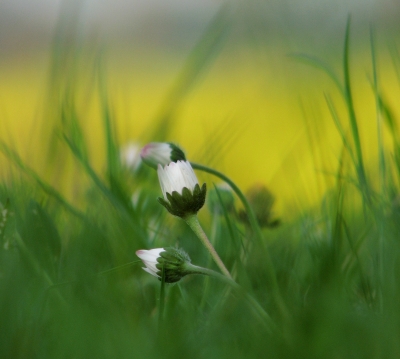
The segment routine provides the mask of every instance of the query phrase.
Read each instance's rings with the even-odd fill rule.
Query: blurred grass
[[[318,96],[315,89],[305,85],[299,85],[294,79],[293,88],[275,88],[278,78],[258,80],[261,68],[247,69],[249,82],[237,78],[234,70],[214,69],[209,78],[190,95],[175,118],[174,124],[168,139],[180,143],[197,161],[202,160],[214,132],[219,132],[222,140],[213,142],[216,149],[225,148],[221,155],[217,152],[220,168],[225,170],[244,188],[255,182],[267,182],[279,196],[278,206],[283,202],[285,207],[295,196],[300,196],[299,201],[313,202],[320,197],[324,190],[317,193],[305,184],[314,180],[320,171],[334,171],[329,165],[334,159],[340,140],[333,126],[322,96],[322,91],[331,88],[321,84],[321,91]],[[43,168],[45,157],[31,155],[45,144],[40,129],[47,125],[50,132],[52,121],[43,123],[35,96],[30,96],[30,88],[36,93],[41,91],[42,86],[25,85],[36,81],[27,75],[28,80],[22,79],[19,84],[14,81],[7,81],[7,91],[3,90],[2,110],[5,114],[2,126],[2,136],[15,145],[26,159],[38,169]],[[117,133],[121,144],[133,138],[145,138],[148,126],[155,118],[162,96],[158,83],[165,87],[166,75],[161,73],[158,79],[150,80],[141,88],[144,79],[139,71],[129,84],[129,89],[122,91],[111,83],[109,90]],[[98,100],[91,93],[85,106],[78,104],[77,110],[85,120],[81,125],[86,133],[90,132],[91,136],[87,140],[87,147],[95,167],[100,170],[104,164],[104,157],[100,154],[104,139],[102,134]],[[330,160],[316,165],[311,163],[305,127],[300,118],[304,118],[299,105],[299,95],[304,105],[313,132],[318,125],[324,136],[316,136],[317,143],[323,138],[330,146],[325,147]],[[372,149],[375,139],[373,135],[375,124],[364,119],[361,131],[366,143],[372,143],[365,150],[367,158],[375,159],[375,153]],[[364,118],[374,110],[372,96],[368,87],[359,89],[365,94],[365,100],[357,99],[357,107],[361,109]],[[392,77],[385,85],[385,94],[394,112],[398,110],[392,96],[397,85]],[[126,75],[130,79],[129,69],[120,67],[114,77],[121,78]],[[305,181],[296,176],[300,164],[302,175],[306,177]],[[268,166],[260,164],[268,152]],[[246,175],[240,170],[244,165],[249,170]],[[315,73],[311,71],[306,73],[313,79]],[[18,106],[23,97],[25,106]],[[288,177],[292,183],[290,187],[286,182]],[[315,76],[317,85],[322,80]],[[271,83],[271,87],[265,88],[267,83]],[[248,163],[250,157],[256,160]],[[125,102],[131,97],[130,104]]]
[[[137,356],[171,358],[322,358],[398,358],[400,354],[399,261],[400,250],[399,139],[396,99],[399,89],[395,74],[400,65],[392,50],[393,69],[386,66],[387,60],[371,31],[367,62],[363,52],[352,53],[350,20],[343,38],[342,64],[328,62],[333,83],[312,74],[316,69],[300,70],[301,65],[288,57],[285,66],[278,64],[284,49],[276,46],[275,72],[265,69],[265,64],[251,61],[254,53],[246,47],[233,59],[227,35],[227,9],[220,11],[185,63],[177,65],[173,56],[156,72],[131,71],[127,64],[106,70],[104,55],[98,55],[94,46],[83,57],[81,39],[68,39],[62,31],[58,35],[48,84],[29,85],[26,77],[44,75],[44,70],[27,70],[10,89],[0,91],[6,121],[2,121],[3,183],[0,187],[0,289],[0,358],[129,358]],[[265,309],[277,326],[272,334],[242,296],[212,278],[188,276],[176,285],[165,285],[164,321],[159,326],[160,282],[143,272],[134,253],[139,249],[178,245],[186,250],[196,265],[214,266],[185,223],[169,216],[155,200],[160,194],[155,171],[141,165],[132,171],[120,164],[119,147],[132,137],[143,143],[154,138],[182,143],[192,161],[215,165],[245,189],[257,182],[266,183],[281,206],[272,210],[282,221],[278,227],[262,229],[265,239],[261,246],[245,220],[239,216],[240,204],[225,202],[221,190],[212,186],[216,178],[198,175],[207,180],[211,202],[199,214],[218,252],[243,288]],[[264,250],[268,251],[287,313],[283,315],[271,294],[274,288]],[[35,110],[36,94],[46,88],[43,110]],[[285,70],[294,76],[285,84],[280,83]],[[146,69],[139,55],[135,69]],[[303,54],[301,58],[322,64],[314,58]],[[14,120],[24,118],[24,128]],[[368,64],[366,77],[361,61]],[[154,69],[151,58],[146,66]],[[175,73],[182,75],[173,83]],[[19,105],[25,92],[24,106]]]
[[[234,27],[227,35],[223,28],[218,30],[221,44],[204,39],[193,45],[193,52],[186,61],[183,53],[170,53],[158,48],[134,52],[117,48],[100,54],[95,40],[89,44],[78,36],[62,35],[57,37],[61,54],[54,54],[52,62],[64,70],[59,73],[53,68],[46,83],[46,71],[49,66],[49,54],[39,54],[27,63],[22,60],[17,65],[0,67],[3,80],[0,86],[1,109],[4,120],[1,124],[1,137],[16,147],[23,158],[40,171],[49,163],[60,175],[52,179],[60,188],[67,197],[80,196],[78,188],[71,194],[71,178],[58,168],[62,161],[67,173],[72,173],[68,151],[61,153],[52,132],[60,125],[60,111],[75,111],[82,118],[81,131],[92,134],[86,140],[87,151],[95,168],[100,171],[105,164],[101,149],[105,140],[101,130],[102,106],[97,86],[99,61],[105,63],[102,76],[107,78],[107,95],[110,112],[120,144],[134,138],[143,144],[151,138],[163,114],[172,113],[173,122],[168,131],[162,131],[168,140],[179,142],[196,161],[211,163],[218,156],[217,164],[243,187],[248,188],[255,182],[268,183],[274,193],[278,194],[277,206],[286,213],[296,200],[295,210],[302,209],[302,203],[314,203],[320,199],[326,189],[319,178],[327,176],[321,172],[334,172],[333,165],[341,142],[323,98],[325,91],[334,101],[341,118],[346,109],[333,83],[326,76],[298,63],[289,57],[286,44],[264,43],[260,37],[255,45],[243,37],[234,42],[238,30]],[[374,110],[374,95],[366,78],[366,73],[371,73],[371,58],[368,54],[369,45],[361,46],[357,44],[355,52],[351,50],[350,64],[352,73],[353,101],[362,125],[360,129],[366,163],[376,160],[375,122],[368,119]],[[383,97],[394,114],[399,110],[395,96],[398,86],[396,66],[392,66],[388,49],[378,42],[380,50],[380,77],[385,85]],[[318,127],[323,134],[312,134],[316,143],[323,141],[326,161],[313,163],[310,155],[308,131],[314,131]],[[339,72],[341,58],[339,52],[325,55],[324,61]],[[55,146],[44,156],[32,155],[50,142]],[[53,154],[64,159],[55,167],[47,157]],[[197,56],[203,59],[197,74],[194,60]],[[268,153],[268,167],[259,163]],[[216,150],[207,155],[211,139]],[[230,19],[222,19],[226,27],[231,28]],[[214,54],[208,59],[207,50]],[[64,120],[64,126],[71,126],[68,122]],[[246,176],[241,169],[247,167]],[[302,117],[310,124],[305,126]],[[183,80],[186,76],[194,80]],[[249,162],[248,157],[257,159]],[[305,111],[301,111],[300,101]],[[214,133],[220,133],[216,139]]]

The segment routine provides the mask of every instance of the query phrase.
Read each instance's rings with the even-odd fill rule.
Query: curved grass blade
[[[8,147],[4,142],[0,141],[0,149],[3,153],[7,157],[24,173],[34,180],[42,189],[46,193],[50,196],[54,198],[65,208],[70,212],[79,218],[84,219],[85,217],[83,213],[74,207],[53,187],[49,184],[42,180],[40,176],[33,170],[27,166],[16,152]]]
[[[349,15],[347,22],[345,36],[343,60],[344,89],[345,95],[345,99],[348,111],[350,126],[356,154],[356,166],[357,176],[365,198],[369,203],[370,197],[369,190],[363,161],[363,157],[361,143],[357,121],[353,100],[352,95],[352,91],[350,78],[349,57],[350,28],[351,21],[351,17]]]
[[[345,96],[345,90],[339,79],[339,78],[333,69],[327,64],[318,58],[316,57],[305,54],[299,53],[293,53],[287,55],[302,62],[325,72],[333,81],[342,95]]]

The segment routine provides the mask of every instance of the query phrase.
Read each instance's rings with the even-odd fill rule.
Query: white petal
[[[154,248],[156,249],[144,250],[140,250],[136,251],[136,255],[142,260],[146,267],[143,267],[143,271],[144,270],[154,276],[158,277],[157,272],[159,271],[157,267],[156,266],[158,262],[157,263],[157,258],[161,257],[160,256],[160,253],[164,251],[166,249],[162,248]]]
[[[164,167],[158,165],[158,173],[160,184],[163,194],[164,198],[167,199],[166,192],[171,194],[174,190],[181,194],[184,187],[186,187],[192,191],[198,182],[197,178],[189,162],[187,161],[177,161],[176,163],[172,162]]]
[[[144,263],[148,269],[154,272],[157,272],[158,271],[158,267],[157,269],[156,264],[159,262],[144,262]]]
[[[163,194],[163,196],[167,201],[166,192],[167,182],[168,178],[167,178],[165,169],[159,164],[158,167],[157,171],[159,179],[160,186]]]
[[[186,186],[188,188],[192,191],[198,182],[197,178],[192,167],[191,166],[189,162],[178,161],[181,165],[181,171],[182,171]]]
[[[171,161],[171,148],[170,144],[166,143],[161,143],[153,142],[146,145],[141,151],[140,155],[143,161],[152,167],[157,167],[158,164],[165,165],[169,164]]]
[[[154,248],[156,249],[144,250],[140,250],[136,251],[136,254],[141,260],[146,261],[156,261],[159,256],[161,252],[165,251],[165,249],[163,248]]]

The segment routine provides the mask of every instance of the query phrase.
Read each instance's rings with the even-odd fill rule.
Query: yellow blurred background
[[[56,138],[60,120],[57,108],[66,97],[71,96],[87,138],[91,157],[98,171],[104,170],[104,136],[99,88],[99,81],[104,85],[120,145],[135,140],[140,146],[153,139],[148,136],[166,114],[170,116],[170,129],[164,139],[182,145],[190,160],[211,165],[225,173],[245,189],[256,183],[264,183],[276,197],[278,215],[290,216],[319,200],[334,182],[342,146],[324,96],[332,96],[344,128],[349,129],[346,107],[334,83],[326,74],[293,58],[290,54],[301,53],[317,57],[332,66],[342,81],[342,60],[345,29],[348,13],[352,13],[350,52],[350,66],[354,100],[367,168],[372,177],[376,174],[377,152],[377,119],[375,98],[371,84],[373,74],[370,47],[370,25],[374,23],[380,88],[395,114],[399,114],[400,106],[398,99],[400,59],[396,54],[398,29],[396,20],[400,14],[400,6],[388,1],[369,2],[367,7],[363,1],[264,1],[233,2],[221,11],[222,2],[206,1],[199,4],[194,1],[115,1],[112,6],[106,2],[36,1],[34,6],[27,1],[20,0],[16,2],[7,1],[0,5],[0,95],[0,138],[17,150],[26,163],[63,191],[58,177],[48,173],[48,161],[64,161],[49,146],[50,138]],[[11,166],[3,155],[0,160],[3,179],[9,172]],[[385,144],[390,149],[390,139],[386,133]],[[213,45],[216,36],[221,38]]]

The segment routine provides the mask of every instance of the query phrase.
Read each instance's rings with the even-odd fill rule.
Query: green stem
[[[261,246],[264,248],[264,237],[261,230],[260,226],[259,226],[254,212],[247,199],[237,185],[228,177],[222,173],[212,168],[205,166],[201,164],[190,162],[193,169],[201,170],[202,171],[214,175],[218,177],[228,184],[239,198],[245,208],[249,221],[251,227],[255,234],[256,238]],[[288,316],[288,311],[282,299],[277,281],[275,270],[272,264],[272,261],[269,255],[268,251],[264,250],[263,254],[266,258],[265,264],[266,263],[268,272],[273,289],[273,294],[275,299],[282,314],[286,317]]]
[[[196,266],[190,263],[185,263],[185,271],[191,274],[198,274],[210,276],[218,279],[230,285],[242,295],[243,295],[254,311],[259,317],[264,320],[264,323],[266,323],[270,330],[276,331],[276,326],[275,324],[269,315],[256,300],[252,296],[245,292],[243,288],[237,283],[233,279],[207,268]]]
[[[159,303],[158,322],[158,327],[157,334],[159,343],[160,342],[164,340],[165,336],[164,316],[165,300],[165,271],[163,266],[162,272]]]
[[[237,289],[241,287],[232,279],[232,278],[207,268],[197,266],[187,262],[185,264],[185,273],[190,274],[199,274],[214,277],[232,286]]]
[[[161,328],[163,320],[165,303],[165,271],[163,266],[162,273],[161,283],[160,294],[160,298],[159,315],[158,320],[159,328],[159,332],[163,331],[162,330],[162,328]]]
[[[191,162],[192,169],[195,169],[212,174],[226,182],[232,189],[241,201],[244,207],[249,219],[250,225],[255,233],[258,240],[262,243],[263,237],[261,230],[259,226],[254,212],[252,208],[246,198],[242,192],[239,188],[232,180],[222,173],[216,170],[203,165]]]
[[[232,279],[232,277],[214,248],[201,226],[199,222],[196,214],[192,214],[182,218],[185,220],[185,221],[201,241],[208,251],[217,265],[224,274],[228,278]]]

